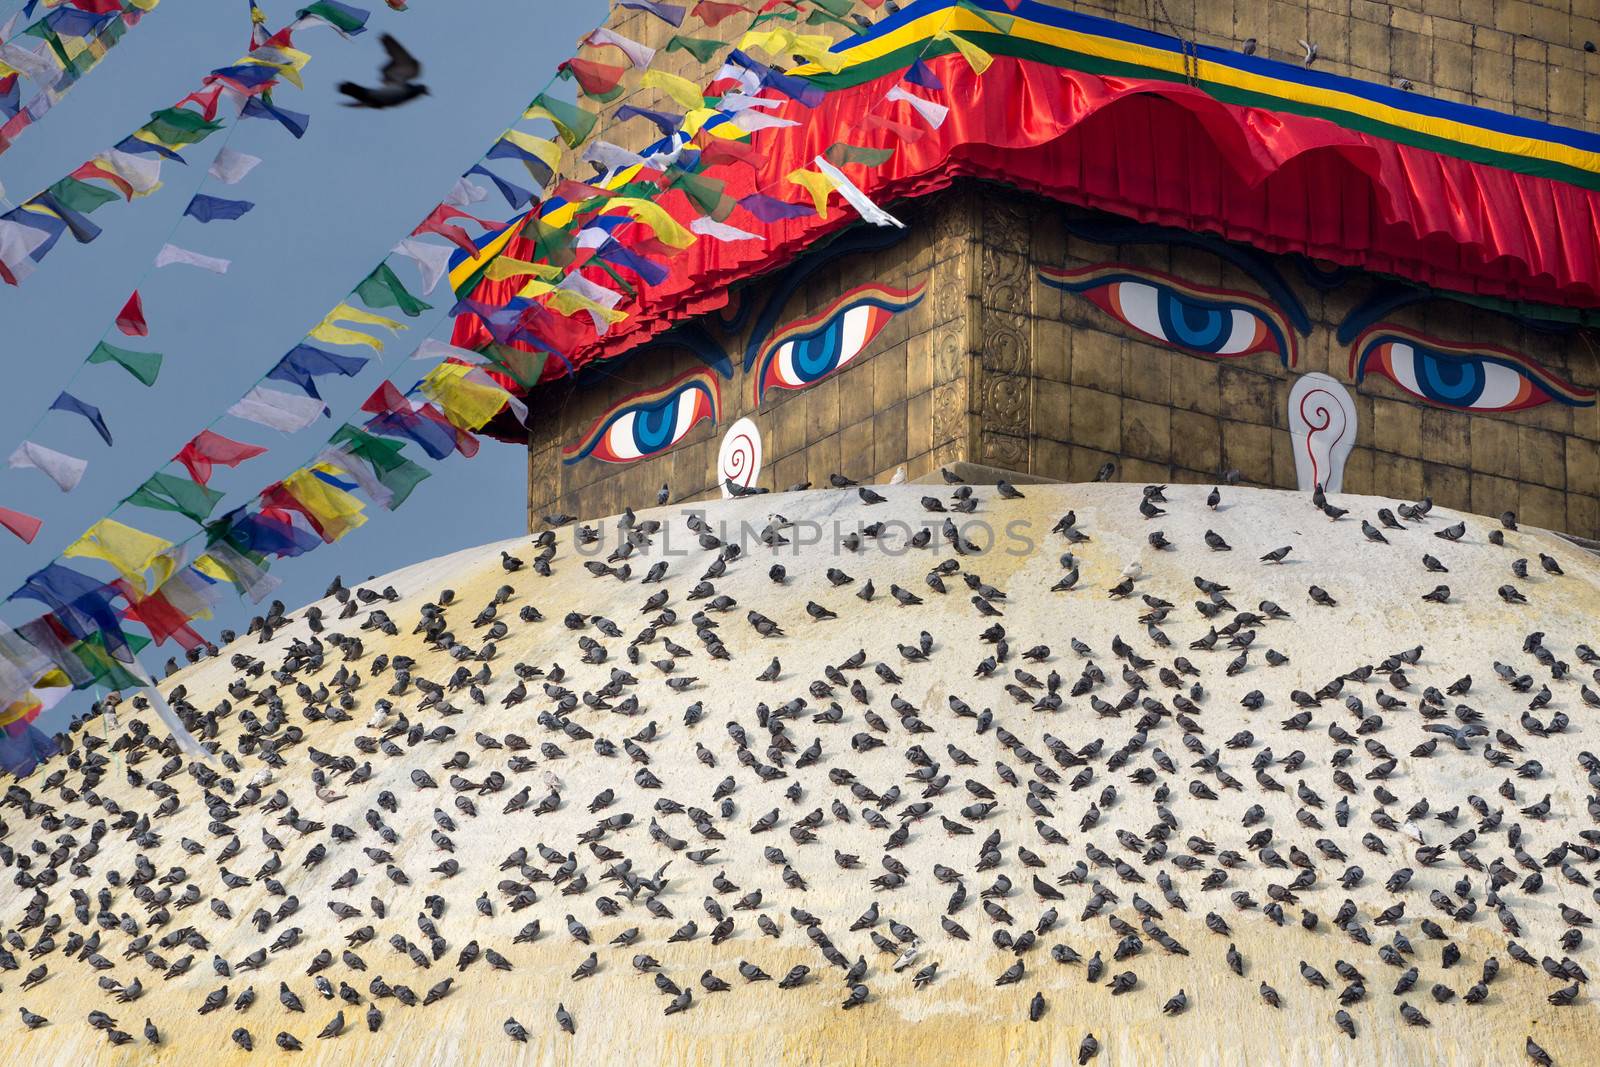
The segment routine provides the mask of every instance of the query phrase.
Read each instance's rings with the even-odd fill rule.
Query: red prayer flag
[[[730,162],[742,162],[758,169],[766,163],[766,156],[757,150],[748,142],[713,136],[702,132],[696,140],[701,150],[701,160],[707,166]]]
[[[205,640],[188,625],[190,618],[168,601],[159,590],[142,599],[137,590],[125,581],[119,579],[112,583],[126,599],[128,606],[122,613],[124,618],[146,626],[157,646],[171,637],[187,650],[204,646]]]
[[[117,328],[124,334],[130,336],[148,336],[148,328],[142,307],[142,300],[137,290],[135,290],[117,315],[115,321]]]
[[[173,107],[180,107],[186,103],[193,102],[200,106],[201,113],[208,122],[215,120],[220,101],[220,95],[224,87],[221,83],[216,83],[205,89],[197,90],[180,99]]]
[[[112,14],[122,10],[121,0],[70,0],[72,6],[87,12],[97,14]]]
[[[700,17],[706,25],[716,27],[722,20],[735,14],[748,13],[748,9],[738,4],[721,2],[714,0],[699,0],[692,12]]]
[[[25,543],[32,543],[42,525],[42,521],[34,516],[0,506],[0,524]]]
[[[564,62],[558,69],[569,69],[585,94],[592,96],[602,96],[612,92],[618,87],[627,68],[576,57]]]
[[[130,202],[134,192],[132,185],[126,179],[104,167],[92,159],[82,164],[70,173],[70,177],[81,180],[97,180],[104,181],[116,187]]]
[[[922,138],[926,131],[922,129],[895,122],[877,115],[869,113],[863,117],[862,124],[867,129],[881,129],[886,130],[895,135],[898,139],[907,143],[914,143]]]
[[[266,448],[234,441],[212,431],[206,429],[189,442],[174,458],[186,467],[192,480],[201,485],[207,484],[214,464],[219,464],[230,468],[266,452]]]

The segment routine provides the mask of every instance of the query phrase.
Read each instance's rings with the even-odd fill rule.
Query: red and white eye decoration
[[[563,449],[567,465],[589,457],[612,463],[627,463],[661,453],[677,444],[703,419],[717,420],[719,412],[719,384],[711,371],[696,369],[658,388],[626,398],[599,417],[582,438]]]

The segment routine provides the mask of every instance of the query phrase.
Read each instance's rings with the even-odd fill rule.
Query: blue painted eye
[[[1248,293],[1198,287],[1161,273],[1113,265],[1100,265],[1073,270],[1045,269],[1039,273],[1047,284],[1078,294],[1133,329],[1156,341],[1199,354],[1232,358],[1267,352],[1277,355],[1286,367],[1296,363],[1294,336],[1280,311]]]
[[[1554,400],[1572,406],[1591,406],[1594,394],[1558,378],[1539,365],[1515,353],[1487,346],[1464,348],[1387,326],[1373,327],[1356,339],[1351,352],[1351,376],[1359,383],[1371,370],[1410,394],[1435,405],[1465,410],[1495,412],[1522,410]]]
[[[922,287],[910,290],[897,290],[875,285],[865,285],[846,292],[818,314],[795,321],[774,332],[760,349],[752,386],[755,403],[759,404],[768,389],[800,390],[839,370],[865,349],[898,313],[920,303]]]
[[[660,388],[626,398],[601,416],[579,440],[563,449],[568,465],[588,456],[611,463],[626,463],[663,452],[680,441],[703,419],[717,419],[718,387],[715,377],[706,370],[694,370]]]

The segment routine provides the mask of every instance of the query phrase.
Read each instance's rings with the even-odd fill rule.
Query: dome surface
[[[161,683],[225,754],[196,776],[151,713],[122,704],[120,726],[77,735],[98,781],[54,759],[9,791],[3,843],[14,850],[0,922],[15,969],[0,977],[6,1047],[27,1064],[190,1062],[979,1064],[1521,1063],[1531,1040],[1558,1063],[1584,1063],[1600,1034],[1587,981],[1600,862],[1594,758],[1600,561],[1557,536],[1467,515],[1344,496],[1339,522],[1285,491],[1173,486],[1151,499],[1131,484],[879,487],[744,497],[699,508],[663,508],[445,556],[366,583],[346,618],[332,597]]]

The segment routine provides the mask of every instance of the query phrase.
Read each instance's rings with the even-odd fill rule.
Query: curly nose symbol
[[[1343,385],[1329,375],[1314,371],[1299,378],[1290,392],[1288,418],[1296,464],[1298,488],[1309,493],[1319,484],[1329,493],[1341,492],[1344,467],[1355,442],[1357,423],[1357,412],[1352,398]]]

